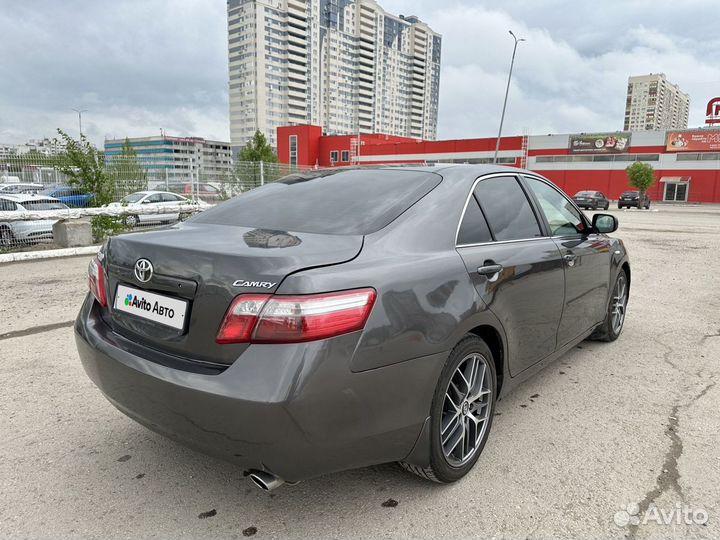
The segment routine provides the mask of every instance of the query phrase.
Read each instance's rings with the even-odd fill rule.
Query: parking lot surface
[[[490,439],[475,469],[459,483],[442,486],[423,481],[390,464],[331,475],[267,493],[254,488],[237,468],[179,446],[143,428],[114,409],[85,376],[76,353],[71,325],[85,293],[87,257],[0,265],[0,538],[243,538],[495,537],[640,538],[673,537],[720,538],[720,335],[720,208],[655,206],[653,211],[612,211],[621,219],[618,234],[628,245],[633,272],[630,303],[624,333],[614,344],[585,342],[499,402]],[[670,512],[696,512],[690,524]],[[663,511],[671,523],[660,523]]]

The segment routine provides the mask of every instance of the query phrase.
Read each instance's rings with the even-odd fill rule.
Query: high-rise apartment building
[[[322,126],[326,133],[377,133],[426,139],[436,138],[440,69],[441,37],[415,16],[394,16],[384,11],[375,0],[227,0],[228,21],[231,142],[234,147],[242,147],[259,128],[276,147],[276,128],[283,125],[310,124]]]
[[[627,96],[624,123],[624,130],[635,131],[671,129],[687,129],[689,117],[689,96],[676,85],[667,80],[665,74],[660,73],[640,76],[631,76],[628,80]]]

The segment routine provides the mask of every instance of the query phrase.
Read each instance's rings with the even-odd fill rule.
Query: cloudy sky
[[[601,2],[557,0],[379,0],[389,12],[418,15],[443,35],[439,138],[490,136],[496,133],[512,47],[508,29],[527,39],[519,48],[506,119],[505,134],[616,130],[622,128],[627,75],[661,72],[691,95],[690,126],[702,124],[705,104],[710,97],[720,94],[720,41],[716,29],[717,0],[605,0]],[[0,0],[0,143],[21,143],[28,139],[54,135],[58,126],[77,136],[77,117],[72,108],[88,109],[83,115],[84,132],[97,144],[104,138],[158,134],[161,127],[169,134],[228,139],[227,70],[225,1],[219,0]]]

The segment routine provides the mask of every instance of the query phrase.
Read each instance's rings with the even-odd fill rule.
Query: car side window
[[[145,200],[149,203],[156,203],[161,202],[162,199],[160,194],[154,194],[150,196]]]
[[[488,242],[493,241],[489,228],[475,196],[471,194],[461,223],[458,231],[457,240],[457,245],[464,245]]]
[[[0,200],[0,211],[14,211],[17,209],[17,205],[12,201],[1,199]]]
[[[477,185],[474,193],[486,219],[491,233],[495,240],[500,241],[526,239],[543,236],[540,227],[526,195],[515,177],[495,177],[481,180]]]
[[[177,202],[181,199],[178,196],[170,193],[164,193],[161,195],[163,203],[164,202]]]
[[[563,195],[557,190],[546,183],[531,177],[525,177],[526,182],[537,198],[542,211],[548,223],[553,236],[562,236],[582,234],[586,229],[585,223],[580,213],[574,205]]]

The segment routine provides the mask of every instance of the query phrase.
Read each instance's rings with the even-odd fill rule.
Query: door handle
[[[574,266],[577,258],[577,255],[576,255],[572,253],[567,254],[562,257],[569,267],[570,267]]]
[[[491,276],[497,274],[503,270],[503,266],[499,264],[489,264],[480,267],[479,266],[477,270],[478,274],[485,276]]]

